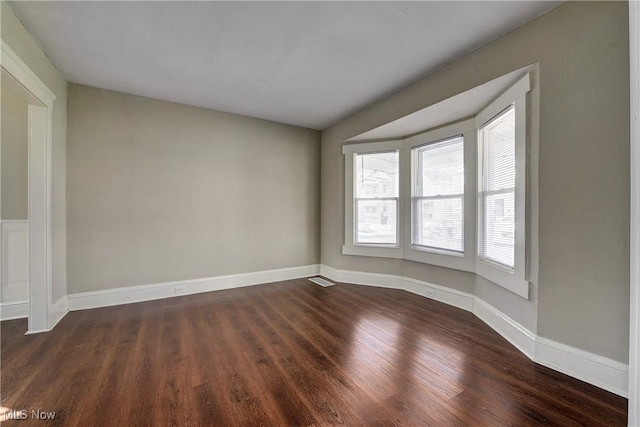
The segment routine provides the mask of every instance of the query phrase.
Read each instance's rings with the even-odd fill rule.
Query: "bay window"
[[[527,228],[525,211],[527,168],[527,94],[530,90],[531,74],[527,74],[471,118],[398,140],[343,145],[345,160],[345,237],[342,254],[406,259],[475,273],[525,298],[530,298],[527,265]]]

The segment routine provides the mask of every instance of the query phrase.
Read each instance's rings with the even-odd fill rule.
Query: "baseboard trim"
[[[365,285],[396,289],[402,289],[402,283],[403,279],[399,276],[366,272],[359,272],[344,270],[340,270],[324,265],[320,265],[320,275],[325,276],[335,281],[345,283],[361,285]]]
[[[538,336],[536,342],[535,361],[540,364],[578,379],[621,396],[628,398],[629,366],[620,362],[576,348]]]
[[[53,329],[68,312],[68,297],[65,295],[49,307],[48,322],[50,330]]]
[[[461,309],[468,311],[472,311],[474,301],[473,296],[467,293],[448,288],[438,285],[421,281],[413,278],[403,278],[403,285],[402,289]]]
[[[197,279],[167,282],[129,287],[71,294],[67,295],[68,303],[68,310],[73,311],[126,304],[194,294],[241,287],[313,276],[319,274],[320,266],[316,264],[304,266],[238,274]]]
[[[320,274],[336,282],[357,284],[405,290],[471,312],[502,336],[530,359],[535,362],[628,399],[629,366],[620,362],[538,336],[485,301],[471,294],[415,279],[402,276],[342,270],[337,269],[324,265],[320,265]]]
[[[536,334],[535,334],[494,307],[478,297],[474,297],[473,312],[476,316],[502,336],[530,359],[535,361],[535,352]]]
[[[4,302],[0,303],[0,321],[11,320],[16,319],[27,318],[29,311],[29,305],[28,300],[19,300],[21,301],[8,302]]]

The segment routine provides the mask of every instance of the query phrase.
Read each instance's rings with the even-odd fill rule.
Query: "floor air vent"
[[[321,286],[326,287],[334,285],[334,283],[319,277],[312,277],[314,278],[309,278],[309,280]]]

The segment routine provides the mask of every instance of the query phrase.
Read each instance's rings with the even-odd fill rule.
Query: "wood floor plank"
[[[1,325],[0,384],[1,406],[16,410],[26,409],[30,418],[32,410],[56,411],[54,421],[4,421],[3,426],[21,425],[100,426],[261,426],[388,425],[429,426],[564,425],[619,426],[626,425],[627,400],[532,362],[472,314],[404,291],[342,284],[324,288],[303,279],[148,302],[69,313],[51,333],[25,336],[26,320],[5,321]]]
[[[278,362],[291,376],[295,384],[316,403],[322,424],[341,424],[343,419],[348,425],[358,424],[366,420],[368,424],[376,424],[377,420],[371,418],[372,413],[365,410],[370,406],[374,406],[375,402],[368,390],[357,386],[357,381],[349,379],[339,367],[331,361],[331,357],[322,351],[322,343],[314,340],[307,341],[306,336],[298,327],[297,318],[285,316],[268,303],[255,308],[254,315],[259,316],[258,323],[267,328],[266,334],[276,338],[271,340],[269,347],[276,352]],[[288,331],[286,335],[277,333],[281,329]],[[316,347],[310,348],[310,341],[316,343]],[[297,354],[296,349],[299,349],[302,355]],[[353,378],[353,371],[349,376]],[[283,305],[277,304],[278,308]]]

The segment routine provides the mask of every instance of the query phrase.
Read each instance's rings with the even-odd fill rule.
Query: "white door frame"
[[[28,333],[34,333],[48,331],[54,326],[52,294],[51,199],[51,168],[53,100],[57,97],[14,52],[6,43],[2,40],[0,62],[2,81],[28,103],[28,178],[29,260],[29,296]]]
[[[629,405],[628,422],[629,426],[640,426],[640,2],[632,0],[629,4],[630,70],[630,131],[631,171],[630,248],[630,315],[629,390]]]

